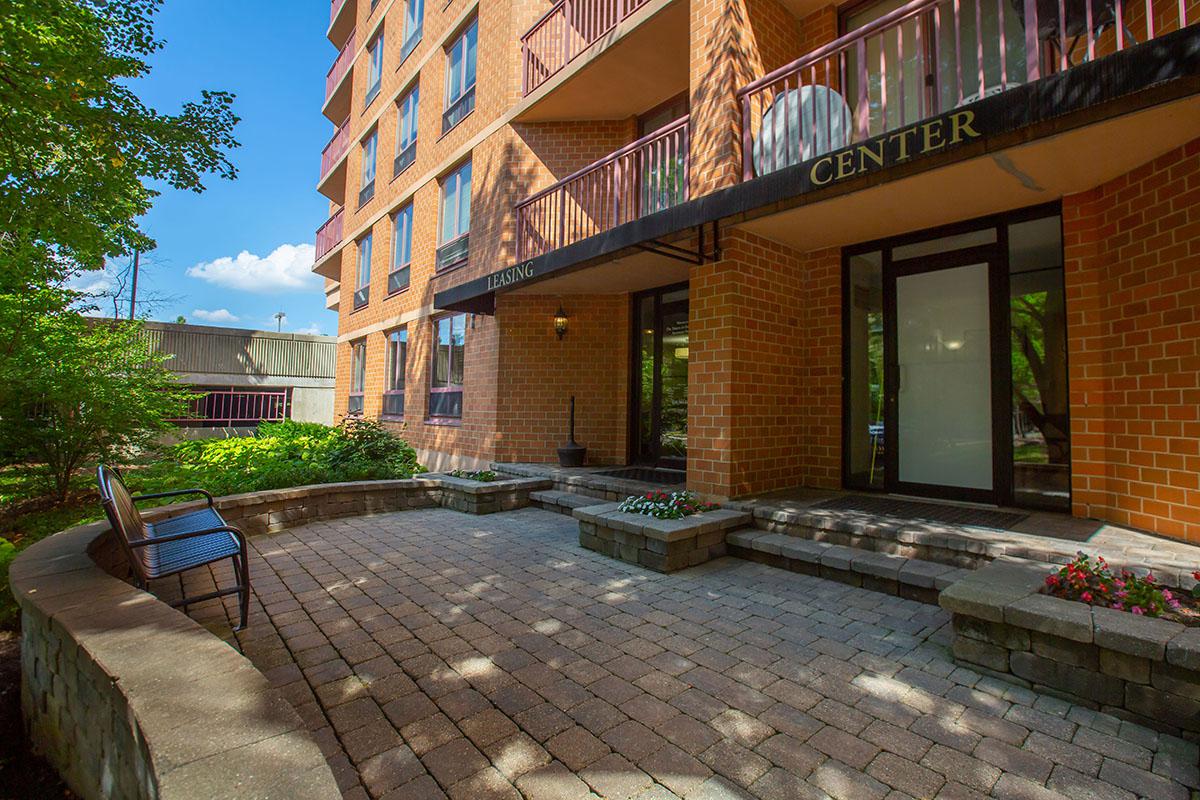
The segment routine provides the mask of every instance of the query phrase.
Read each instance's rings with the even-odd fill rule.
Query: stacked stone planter
[[[751,516],[746,512],[722,509],[696,514],[680,519],[661,519],[639,514],[619,512],[617,502],[574,509],[573,515],[579,522],[580,544],[587,549],[660,572],[668,573],[700,564],[726,554],[726,537],[729,532],[750,523]]]
[[[966,666],[1158,729],[1188,738],[1200,739],[1200,629],[1166,621],[1040,594],[1046,576],[1057,569],[1055,565],[1001,560],[979,569],[941,592],[939,604],[953,614],[955,659]]]
[[[518,477],[507,477],[488,482],[484,482],[442,474],[428,474],[421,477],[435,482],[441,487],[441,506],[458,511],[480,515],[512,510],[530,506],[530,493],[552,488],[553,481],[542,478]]]

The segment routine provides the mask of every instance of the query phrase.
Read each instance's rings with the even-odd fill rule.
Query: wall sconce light
[[[558,340],[562,340],[567,331],[568,323],[568,317],[560,302],[560,304],[557,311],[553,319],[554,329],[557,336]]]

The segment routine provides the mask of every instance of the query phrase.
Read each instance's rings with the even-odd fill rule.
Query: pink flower
[[[1113,603],[1111,607],[1116,610],[1121,611],[1125,611],[1124,606],[1120,601]]]
[[[1088,603],[1092,602],[1093,597],[1090,592],[1085,591],[1081,594],[1080,598],[1083,602]]]
[[[1135,615],[1144,615],[1143,609],[1139,606],[1134,606],[1129,610]]]

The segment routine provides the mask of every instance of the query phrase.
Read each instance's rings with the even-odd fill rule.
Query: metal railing
[[[324,148],[322,153],[321,172],[319,176],[323,179],[332,170],[334,166],[349,149],[349,128],[350,118],[347,117]]]
[[[342,8],[345,4],[347,0],[331,0],[331,9],[330,20],[331,24],[337,17]]]
[[[344,209],[339,209],[318,229],[316,237],[316,253],[315,257],[318,261],[333,250],[343,240],[343,221]]]
[[[521,260],[538,256],[646,215],[672,207],[688,200],[688,157],[689,117],[684,116],[563,179],[517,204],[517,259]]]
[[[522,93],[526,96],[559,71],[599,39],[617,26],[622,21],[650,0],[559,0],[521,37],[522,53]]]
[[[285,388],[279,389],[240,389],[236,387],[213,389],[199,386],[196,390],[206,392],[203,396],[191,400],[185,416],[171,420],[174,424],[184,427],[250,427],[262,422],[280,422],[290,417],[290,390]]]
[[[1132,46],[1185,26],[1197,16],[1196,0],[914,0],[742,88],[737,94],[742,107],[743,179],[747,180],[895,130],[1042,77]]]
[[[326,103],[331,98],[342,79],[350,69],[353,63],[356,50],[356,29],[351,31],[345,43],[327,74],[325,97]]]

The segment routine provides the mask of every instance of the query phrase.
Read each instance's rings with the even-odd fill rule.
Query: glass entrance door
[[[633,462],[674,469],[686,468],[687,440],[688,341],[688,288],[685,284],[641,293],[634,296],[635,346],[631,393],[633,404],[631,417],[635,422]]]
[[[894,324],[896,362],[894,368],[896,485],[954,487],[992,492],[993,488],[993,396],[991,374],[992,365],[989,296],[989,263],[982,262],[893,277],[895,305]]]
[[[1042,206],[849,248],[845,251],[843,296],[844,398],[843,421],[844,484],[851,489],[868,489],[1059,510],[1070,510],[1070,428],[1061,216],[1057,206]]]

